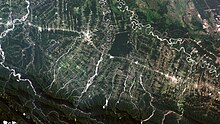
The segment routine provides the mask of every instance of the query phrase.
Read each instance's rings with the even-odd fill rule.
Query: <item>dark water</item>
[[[126,56],[128,54],[132,51],[132,45],[133,44],[129,43],[128,42],[130,38],[129,37],[129,33],[127,32],[122,32],[124,33],[117,34],[114,42],[109,52],[110,55],[115,56]]]
[[[210,9],[214,9],[218,8],[219,4],[220,6],[220,1],[218,0],[205,0]]]
[[[208,18],[208,16],[206,12],[205,11],[205,10],[210,9],[215,9],[219,8],[220,2],[219,0],[193,0],[194,3],[202,18]]]
[[[196,8],[197,8],[197,9],[199,13],[203,19],[205,18],[209,18],[208,17],[207,14],[203,11],[207,9],[207,6],[205,2],[203,1],[197,0],[193,0],[194,3]]]

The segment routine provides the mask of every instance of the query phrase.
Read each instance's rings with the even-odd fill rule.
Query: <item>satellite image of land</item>
[[[220,124],[220,0],[0,0],[0,123],[5,124]]]

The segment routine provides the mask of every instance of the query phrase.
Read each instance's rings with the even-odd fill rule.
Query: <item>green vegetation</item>
[[[202,35],[199,33],[203,31],[202,25],[198,17],[193,15],[192,16],[191,22],[185,22],[183,18],[185,17],[188,12],[187,7],[189,6],[187,2],[185,1],[180,1],[172,0],[174,1],[164,0],[137,0],[135,5],[133,5],[133,6],[129,4],[133,10],[135,10],[138,15],[140,20],[142,20],[142,23],[146,24],[150,24],[157,30],[161,32],[168,32],[171,37],[183,37],[187,33],[194,35]],[[194,36],[197,37],[201,37],[199,36]]]
[[[149,24],[153,25],[153,27],[161,32],[170,31],[178,29],[181,30],[184,28],[182,23],[181,20],[180,15],[183,15],[183,12],[180,10],[179,10],[172,5],[172,3],[166,0],[162,0],[164,1],[145,1],[145,4],[148,6],[143,9],[136,8],[137,10],[137,14],[138,14],[140,19],[145,21],[143,23]]]
[[[203,26],[202,26],[201,22],[199,22],[197,18],[193,16],[192,19],[192,27],[194,31],[198,31],[203,30]]]

